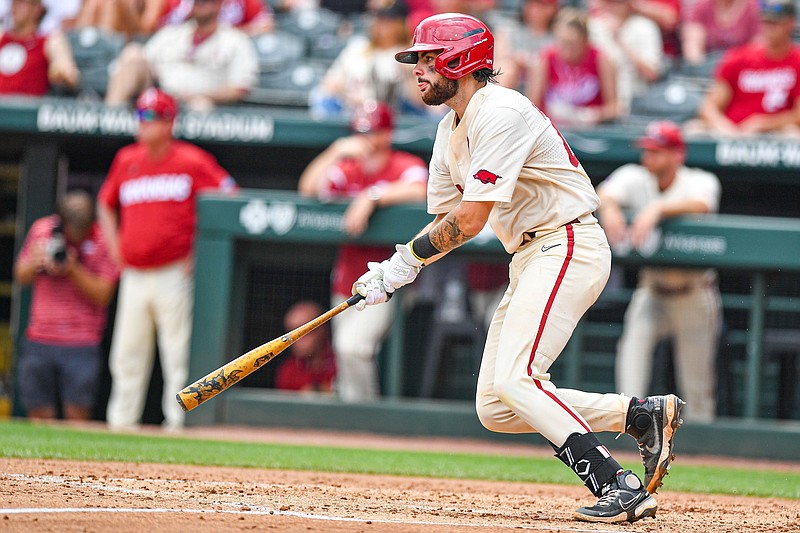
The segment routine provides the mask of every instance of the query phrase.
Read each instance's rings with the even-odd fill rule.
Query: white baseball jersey
[[[718,211],[721,192],[721,186],[717,177],[712,173],[699,169],[682,166],[677,170],[675,178],[668,188],[663,191],[659,190],[657,178],[644,167],[637,164],[628,164],[617,169],[599,185],[598,190],[614,198],[623,210],[630,216],[634,215],[656,200],[674,201],[687,200],[697,200],[706,204],[712,213]],[[678,287],[690,284],[700,284],[714,280],[716,276],[713,270],[662,268],[643,268],[640,272],[640,278],[643,284],[657,284],[664,287]]]
[[[677,170],[675,179],[666,190],[660,191],[658,185],[657,178],[644,167],[637,164],[628,164],[617,169],[602,182],[597,188],[615,198],[622,208],[630,213],[636,213],[654,201],[659,200],[698,200],[707,204],[711,213],[718,210],[721,191],[721,187],[718,178],[712,173],[699,169],[682,166]]]
[[[496,201],[489,218],[490,225],[509,253],[516,252],[523,240],[523,234],[532,231],[539,233],[555,230],[570,221],[593,212],[599,205],[599,200],[585,171],[551,121],[525,97],[516,91],[489,82],[472,97],[461,120],[457,122],[455,111],[450,111],[439,124],[430,165],[428,193],[428,212],[432,214],[448,213],[462,201]]]
[[[158,78],[162,89],[171,94],[208,94],[227,86],[248,89],[255,87],[258,81],[259,69],[256,47],[249,36],[240,30],[223,24],[210,36],[198,44],[193,43],[196,26],[195,21],[188,21],[181,24],[164,26],[145,43],[145,55]]]

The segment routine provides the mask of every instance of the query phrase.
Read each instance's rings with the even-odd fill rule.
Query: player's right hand
[[[387,302],[391,298],[391,294],[387,294],[383,281],[383,263],[369,262],[368,265],[369,271],[358,278],[352,287],[352,294],[359,294],[365,298],[358,302],[355,307],[359,311],[363,310],[367,305],[374,305]]]

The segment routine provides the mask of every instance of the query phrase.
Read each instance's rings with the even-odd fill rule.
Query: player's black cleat
[[[633,398],[631,402],[626,420],[626,432],[637,440],[638,447],[644,464],[644,483],[648,491],[653,495],[662,486],[664,477],[668,474],[670,464],[675,458],[673,451],[673,440],[675,432],[682,423],[680,416],[684,402],[674,394],[662,396],[652,396],[641,399]]]
[[[631,470],[619,472],[612,480],[603,487],[601,496],[596,504],[590,507],[581,507],[575,511],[574,517],[580,521],[610,523],[633,522],[646,517],[655,517],[658,506],[656,501],[646,489],[639,478]]]

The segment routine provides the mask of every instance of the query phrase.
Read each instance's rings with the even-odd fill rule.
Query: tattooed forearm
[[[465,234],[459,226],[457,219],[451,215],[446,217],[436,226],[430,231],[429,235],[431,242],[435,248],[442,252],[448,252],[462,245],[474,236]]]

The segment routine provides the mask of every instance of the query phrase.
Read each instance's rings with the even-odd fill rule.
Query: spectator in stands
[[[530,79],[529,69],[537,60],[539,53],[553,42],[552,26],[558,9],[558,0],[525,0],[521,7],[521,20],[498,25],[495,31],[495,61],[502,72],[502,76],[498,77],[498,81],[501,85],[519,90],[526,91],[525,82]]]
[[[344,214],[343,231],[351,238],[357,238],[368,228],[371,215],[377,209],[390,205],[413,202],[425,202],[428,171],[426,164],[418,156],[392,149],[393,112],[386,102],[365,102],[354,114],[351,123],[352,135],[335,141],[309,164],[301,176],[299,183],[300,194],[319,198],[323,200],[346,199],[350,202]],[[393,306],[371,306],[360,313],[342,313],[333,318],[332,327],[334,349],[337,359],[337,393],[342,400],[349,402],[374,401],[379,395],[378,375],[374,359],[392,320]],[[379,260],[387,254],[386,246],[368,246],[348,243],[340,246],[332,274],[332,301],[337,304],[350,297],[352,286],[368,262]]]
[[[45,14],[39,25],[38,31],[42,34],[47,35],[54,31],[59,30],[66,32],[70,30],[74,26],[75,20],[81,7],[82,0],[41,0],[45,10]],[[11,5],[13,0],[0,0],[0,25],[3,29],[12,27],[11,16]]]
[[[600,0],[601,8],[594,12],[590,12],[588,22],[590,41],[613,61],[617,69],[617,90],[620,114],[625,115],[629,112],[632,98],[644,94],[649,85],[660,78],[665,67],[665,63],[662,40],[658,26],[649,18],[636,14],[631,0]]]
[[[73,190],[67,193],[58,203],[57,214],[41,218],[33,223],[14,266],[15,281],[24,286],[32,286],[30,316],[21,351],[19,370],[19,388],[23,404],[30,418],[52,419],[57,417],[60,408],[65,419],[86,420],[92,416],[102,363],[100,347],[107,318],[107,307],[114,293],[119,272],[109,253],[99,228],[95,221],[94,203],[92,197],[84,191]]]
[[[106,32],[124,35],[128,39],[136,37],[144,40],[158,29],[169,23],[176,22],[182,22],[191,12],[192,0],[84,0],[75,23],[76,28],[94,27]],[[183,13],[183,17],[179,20],[171,21],[169,15],[179,11]]]
[[[759,22],[759,8],[757,0],[697,0],[688,13],[681,30],[682,50],[684,61],[692,65],[704,64],[709,54],[718,54],[730,48],[748,43],[757,35]]]
[[[655,22],[661,32],[663,51],[666,57],[676,62],[681,56],[679,33],[681,18],[681,10],[682,4],[681,0],[632,0],[631,4],[635,14],[645,17]]]
[[[631,0],[630,5],[633,13],[653,21],[661,31],[663,50],[666,57],[673,60],[679,59],[680,53],[680,42],[679,38],[682,6],[681,0]],[[588,9],[591,17],[601,14],[606,4],[601,0],[588,0]]]
[[[714,81],[700,107],[699,116],[700,120],[687,124],[687,131],[694,133],[700,131],[736,136],[772,133],[800,135],[800,48],[792,39],[795,24],[796,8],[794,0],[764,0],[761,6],[758,40],[732,49],[725,53],[718,66]]]
[[[288,356],[280,365],[276,373],[275,384],[277,389],[307,392],[332,392],[336,370],[335,357],[331,343],[328,325],[324,324],[295,341],[288,350]],[[284,327],[287,332],[294,330],[324,313],[325,309],[316,302],[304,300],[293,304],[284,317]]]
[[[94,27],[106,31],[124,35],[129,39],[134,37],[145,38],[167,24],[179,24],[191,17],[194,0],[85,0],[76,21],[76,27]],[[271,8],[260,0],[223,0],[218,22],[236,27],[250,35],[256,35],[274,30],[275,21]]]
[[[491,18],[493,12],[497,6],[497,0],[430,0],[430,4],[434,11],[438,13],[451,12],[456,12],[469,14],[476,17],[482,17]]]
[[[127,104],[144,88],[154,83],[192,110],[199,111],[210,111],[215,105],[239,102],[257,82],[258,76],[257,52],[251,39],[243,32],[218,22],[223,0],[194,0],[191,19],[181,24],[166,26],[154,34],[144,46],[137,43],[129,43],[122,51],[116,69],[110,77],[105,100],[107,105],[116,106]]]
[[[0,94],[15,94],[35,96],[43,96],[50,90],[51,84],[62,85],[72,89],[76,87],[81,77],[73,58],[70,45],[64,33],[57,29],[46,35],[38,30],[45,10],[41,0],[12,0],[11,9],[11,28],[0,34]]]
[[[317,0],[318,6],[321,8],[335,12],[346,17],[348,17],[365,13],[368,9],[368,5],[373,0]]]
[[[177,102],[170,95],[150,87],[138,98],[136,106],[139,125],[136,142],[121,149],[116,155],[99,193],[98,216],[109,248],[122,270],[109,364],[112,378],[112,387],[107,412],[108,425],[113,428],[132,428],[140,422],[154,358],[154,341],[157,336],[164,385],[162,407],[166,427],[174,429],[183,426],[184,412],[174,400],[174,393],[187,385],[193,297],[192,250],[196,218],[196,202],[198,194],[205,190],[233,191],[236,187],[235,182],[210,154],[195,146],[173,138],[172,133],[178,110]]]
[[[387,102],[396,110],[403,113],[425,114],[430,112],[422,102],[413,75],[394,60],[395,51],[409,45],[409,34],[406,24],[407,9],[403,0],[395,0],[371,12],[371,20],[367,36],[357,35],[351,39],[326,72],[320,84],[312,93],[310,105],[312,114],[319,117],[349,116],[365,102],[375,100]]]
[[[663,267],[643,267],[639,272],[639,281],[624,317],[623,332],[618,345],[616,376],[618,392],[641,398],[648,389],[652,373],[652,358],[657,342],[668,337],[673,338],[677,386],[687,404],[683,411],[687,420],[710,422],[716,414],[716,384],[715,361],[721,321],[721,303],[715,271],[710,269],[683,269]],[[638,142],[641,149],[641,165],[628,164],[614,171],[598,188],[601,206],[598,212],[610,244],[617,253],[626,253],[631,246],[641,252],[653,246],[658,224],[663,220],[680,215],[714,213],[719,208],[720,184],[716,176],[705,171],[684,166],[686,147],[679,126],[669,121],[657,121],[648,125],[645,135]]]
[[[616,69],[612,62],[589,42],[585,15],[573,8],[563,8],[557,16],[554,27],[555,43],[542,52],[534,65],[528,85],[528,97],[558,125],[577,127],[588,127],[615,119],[618,114],[618,102],[616,92]]]
[[[223,0],[218,22],[233,26],[252,36],[258,35],[272,31],[275,27],[275,20],[272,10],[268,4],[262,0]],[[194,0],[169,0],[172,4],[164,16],[164,24],[179,24],[190,18]]]
[[[141,25],[142,5],[139,0],[84,0],[75,22],[76,28],[83,28],[92,27],[108,33],[120,34],[130,39],[137,35],[141,34]],[[151,1],[150,5],[158,4],[161,8],[165,7],[164,0]]]

